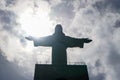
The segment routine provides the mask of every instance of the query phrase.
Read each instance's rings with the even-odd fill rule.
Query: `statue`
[[[93,40],[87,38],[83,38],[77,39],[79,38],[73,38],[65,35],[63,32],[62,26],[59,24],[57,24],[55,28],[55,31],[53,35],[39,38],[37,39],[31,36],[27,37],[26,38],[26,39],[34,42],[34,46],[43,46],[52,47],[52,65],[67,65],[67,58],[66,49],[69,47],[78,47],[82,48],[84,47],[84,43],[89,43]]]

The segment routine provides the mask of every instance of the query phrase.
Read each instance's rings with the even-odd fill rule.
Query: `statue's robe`
[[[34,46],[43,46],[52,47],[52,64],[55,65],[67,65],[67,56],[66,49],[69,47],[78,47],[83,48],[84,44],[84,39],[82,38],[80,39],[74,38],[67,36],[66,37],[63,33],[61,34],[54,34],[50,36],[44,37],[38,38],[40,39],[35,39],[34,42]]]

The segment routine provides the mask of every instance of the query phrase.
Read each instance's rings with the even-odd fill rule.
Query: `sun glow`
[[[44,11],[38,11],[34,13],[31,9],[28,9],[20,15],[20,17],[19,21],[23,31],[27,34],[24,35],[30,35],[36,37],[46,36],[51,34],[51,30],[53,29],[53,23],[54,22],[50,21],[49,16],[46,10],[46,12]]]

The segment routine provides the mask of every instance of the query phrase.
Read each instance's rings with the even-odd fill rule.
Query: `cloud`
[[[70,25],[66,23],[71,23],[72,19],[73,19],[75,14],[73,10],[74,10],[74,8],[72,4],[72,1],[71,0],[67,1],[69,0],[64,0],[60,2],[59,1],[59,5],[58,2],[56,5],[52,6],[52,4],[50,4],[51,8],[50,16],[51,20],[57,21],[55,22],[58,23],[62,23],[62,25],[70,27],[68,26]]]
[[[106,0],[105,3],[106,5],[108,3],[107,7],[108,6],[110,6],[111,10],[116,12],[120,12],[119,8],[120,10],[120,7],[119,0],[110,0],[112,1]]]
[[[6,7],[15,5],[16,4],[16,0],[5,0],[6,4]]]
[[[120,21],[118,19],[115,23],[115,26],[113,27],[118,28],[120,27]]]
[[[107,11],[107,12],[111,11],[117,13],[115,12],[120,12],[119,8],[120,10],[120,7],[119,0],[109,0],[111,1],[107,0],[100,0],[102,1],[98,1],[94,4],[92,5],[95,7],[101,12]]]
[[[52,7],[53,7],[61,3],[63,1],[61,0],[46,0],[51,6]]]
[[[91,75],[94,77],[90,78],[90,80],[96,79],[94,80],[105,80],[106,75],[104,73],[102,74],[102,73],[95,76]]]
[[[114,70],[114,74],[116,74],[116,76],[117,80],[119,80],[120,78],[119,76],[120,72],[119,68],[120,66],[119,62],[120,58],[120,50],[115,47],[118,47],[114,44],[112,44],[112,47],[111,45],[110,50],[108,58],[108,62],[113,70]]]
[[[69,3],[67,1],[65,2],[61,2],[63,3],[59,4],[52,8],[53,12],[54,12],[53,15],[55,14],[55,15],[59,17],[57,18],[61,17],[66,18],[66,17],[68,18],[72,18],[74,16],[74,12],[72,12],[73,8],[73,6]]]
[[[13,80],[17,80],[17,78],[25,80],[31,79],[32,80],[33,78],[34,70],[34,66],[37,61],[37,57],[38,59],[39,57],[37,54],[37,53],[42,56],[40,56],[40,59],[44,60],[42,62],[44,63],[47,59],[47,61],[49,60],[48,56],[50,55],[46,54],[42,54],[43,51],[41,51],[32,47],[33,45],[31,45],[33,43],[30,43],[30,45],[31,47],[29,47],[28,43],[25,39],[24,32],[21,28],[21,24],[20,24],[18,19],[19,19],[21,12],[29,8],[33,10],[32,6],[33,2],[34,1],[31,1],[25,0],[23,4],[21,4],[22,0],[13,0],[6,2],[8,0],[2,0],[2,2],[0,4],[2,4],[0,8],[0,46],[2,54],[0,53],[1,60],[0,65],[3,64],[5,61],[5,65],[1,66],[0,66],[0,70],[2,71],[0,77],[2,80],[6,80],[10,79]],[[49,10],[47,3],[42,2],[38,4],[43,4],[38,7],[44,7],[44,10]],[[4,69],[8,70],[4,73],[6,74],[2,73]],[[44,49],[45,53],[48,53],[46,49]],[[4,76],[6,75],[10,75],[11,76],[6,77]],[[8,65],[7,66],[9,67],[2,67],[4,66]],[[5,57],[2,56],[3,54]],[[39,54],[38,52],[39,52],[41,53]],[[11,2],[14,1],[16,2]],[[24,10],[23,8],[24,6]],[[44,56],[45,55],[47,56]],[[45,58],[42,58],[43,57]],[[10,74],[11,72],[11,75]]]
[[[22,0],[2,0],[0,3],[0,34],[0,45],[1,51],[0,51],[2,55],[0,55],[0,64],[4,64],[0,66],[0,71],[4,71],[3,70],[3,68],[8,70],[8,74],[10,74],[11,70],[13,71],[13,75],[16,75],[13,80],[17,78],[19,78],[25,80],[32,79],[34,71],[34,65],[37,61],[36,57],[40,61],[44,62],[46,61],[50,62],[50,57],[49,53],[49,49],[29,47],[29,45],[32,45],[32,42],[27,42],[24,38],[24,33],[21,29],[21,25],[18,20],[20,15],[25,11],[29,9],[34,11],[41,10],[47,10],[49,15],[50,15],[52,21],[54,21],[57,23],[61,23],[63,26],[65,34],[74,37],[87,37],[93,39],[93,40],[94,41],[89,44],[85,44],[85,47],[82,49],[68,49],[68,55],[70,60],[67,61],[77,61],[77,62],[81,61],[81,57],[88,65],[88,68],[90,80],[114,80],[112,79],[119,80],[120,78],[119,76],[120,72],[119,67],[120,67],[119,63],[120,55],[119,45],[120,37],[119,38],[120,30],[120,15],[119,11],[120,9],[119,0],[74,0],[76,1],[70,0],[71,1],[65,0],[48,0],[42,1],[36,0],[35,4],[38,6],[34,6],[34,1],[26,0],[24,0],[24,4]],[[9,80],[7,79],[3,76],[4,80]],[[4,73],[0,72],[0,74],[5,75]],[[20,70],[16,70],[19,66]],[[2,66],[6,66],[5,68]],[[21,75],[24,74],[25,76]],[[4,55],[5,57],[2,56]]]
[[[119,73],[119,72],[118,68],[115,69],[110,67],[115,66],[116,65],[108,63],[110,61],[115,61],[114,64],[117,60],[119,61],[119,51],[117,51],[117,50],[119,45],[118,39],[120,37],[116,34],[119,34],[119,29],[114,27],[119,25],[119,19],[120,15],[118,11],[117,11],[118,7],[116,8],[117,7],[110,7],[111,3],[113,3],[109,1],[108,3],[107,3],[103,1],[95,1],[95,2],[91,4],[86,4],[88,5],[83,8],[79,8],[77,12],[76,11],[75,16],[72,23],[70,24],[70,28],[68,29],[68,33],[71,35],[78,37],[82,37],[81,36],[85,37],[89,37],[93,39],[93,42],[91,47],[87,49],[83,49],[86,50],[80,55],[84,54],[88,54],[89,55],[85,55],[85,61],[89,64],[88,66],[94,67],[92,68],[87,68],[91,71],[89,71],[90,76],[90,80],[94,79],[99,80],[99,79],[104,80],[111,80],[115,78]],[[98,59],[99,59],[102,64],[96,64],[96,63]],[[115,59],[110,58],[111,53],[113,56],[114,54],[115,58]],[[95,70],[99,67],[100,68],[101,72],[100,72],[97,70]],[[115,55],[116,55],[114,51],[116,51],[118,56],[117,58]],[[113,12],[113,9],[115,8],[116,10],[116,12]],[[111,73],[115,74],[111,77],[108,76],[111,76]],[[96,72],[92,75],[91,75],[92,73],[90,72]],[[115,46],[111,45],[112,43],[117,46]],[[119,80],[119,77],[117,77],[116,80]],[[117,67],[119,67],[118,63],[117,62]],[[104,69],[105,70],[101,70],[103,67]],[[115,48],[117,48],[117,49],[113,50]],[[107,4],[107,7],[103,7],[106,6]],[[93,65],[95,64],[98,66]],[[116,73],[113,72],[116,71]],[[115,2],[114,5],[115,6]],[[107,57],[108,55],[109,57]],[[112,55],[111,57],[113,57]],[[92,65],[90,65],[91,63]],[[96,6],[93,6],[94,5]],[[112,51],[114,52],[111,52]]]
[[[3,80],[7,80],[9,79],[16,80],[18,77],[20,80],[22,79],[27,80],[27,76],[30,75],[32,75],[32,70],[27,72],[26,72],[29,67],[25,68],[27,66],[22,66],[26,63],[25,60],[30,60],[28,59],[29,58],[25,59],[25,55],[23,54],[27,53],[25,48],[26,44],[26,40],[24,39],[23,32],[20,27],[19,23],[17,22],[18,16],[14,10],[7,8],[10,6],[6,6],[6,10],[4,6],[2,6],[0,9],[0,45],[1,51],[0,51],[1,60],[2,62],[0,64],[4,64],[2,63],[6,64],[0,67],[2,72],[1,73],[0,78],[2,77]],[[1,54],[2,53],[5,56],[7,57],[3,57]],[[6,3],[2,3],[2,5],[7,5],[6,4]],[[17,65],[20,68],[20,69],[17,69]],[[7,77],[9,78],[7,78],[6,75],[11,75]],[[9,66],[7,67],[2,67],[4,66]],[[29,66],[30,64],[29,63],[27,65]],[[13,4],[11,3],[10,3],[8,4]],[[20,70],[21,68],[23,70]],[[6,71],[3,71],[4,69]],[[31,63],[33,61],[30,62]],[[24,61],[25,63],[23,63]],[[25,69],[26,71],[24,71]],[[29,76],[28,78],[30,78]],[[21,72],[22,71],[24,72]],[[2,73],[3,72],[3,75]],[[12,72],[14,73],[11,73]],[[14,76],[15,75],[17,76]]]
[[[15,35],[16,34],[15,27],[17,27],[16,18],[16,14],[15,16],[14,12],[6,10],[0,10],[0,20],[2,25],[0,26],[2,27],[1,30],[5,30],[9,32],[10,32],[10,33]]]
[[[29,79],[19,73],[22,73],[22,71],[19,71],[22,69],[14,63],[12,62],[7,61],[5,56],[1,55],[4,54],[0,49],[0,79],[3,80],[10,80],[8,79],[15,80],[22,80],[20,79],[25,80],[29,80]]]

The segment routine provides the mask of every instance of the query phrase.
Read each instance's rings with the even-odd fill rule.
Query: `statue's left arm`
[[[81,48],[85,47],[84,46],[84,43],[90,43],[92,40],[88,38],[80,38],[82,39],[78,39],[78,43],[79,41],[82,45],[83,43],[83,46]]]
[[[90,43],[92,40],[88,38],[79,38],[81,39],[77,38],[67,37],[66,43],[68,44],[68,47],[78,47],[83,48],[84,47],[84,43]]]

